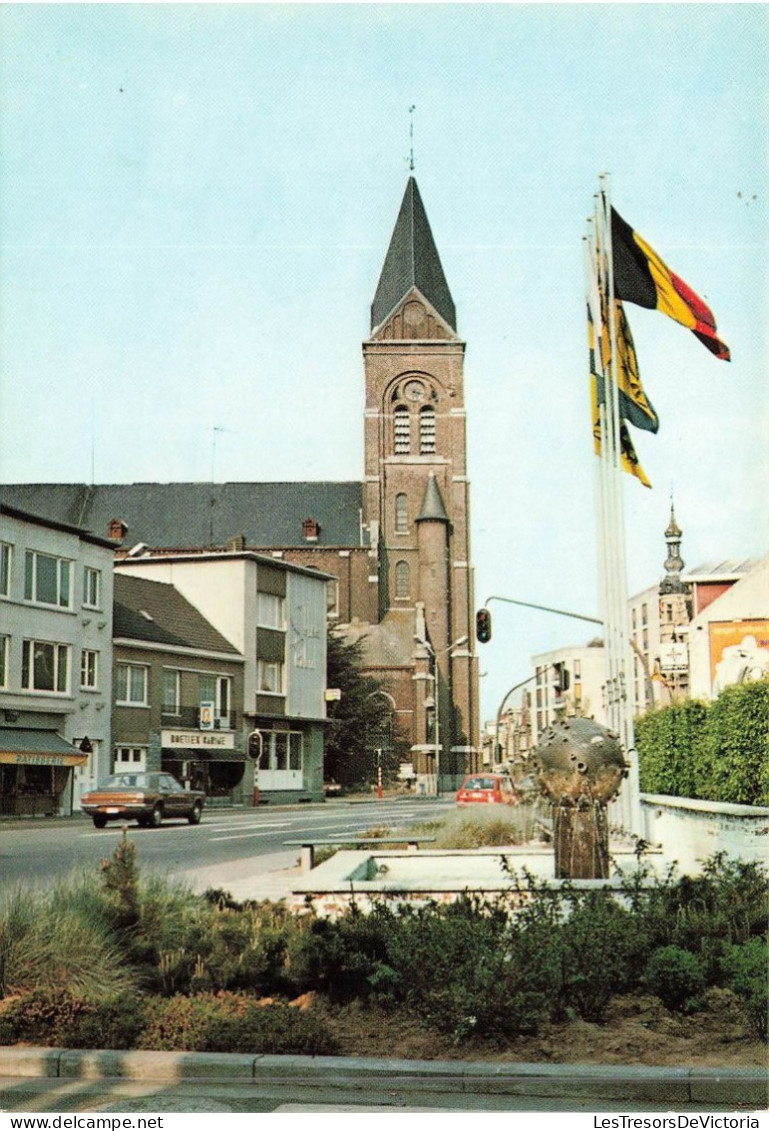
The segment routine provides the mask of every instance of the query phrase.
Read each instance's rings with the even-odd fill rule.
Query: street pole
[[[249,733],[247,740],[247,749],[250,756],[251,744],[251,740],[257,737],[259,744],[259,753],[257,757],[254,761],[253,786],[252,793],[252,806],[257,807],[259,803],[259,769],[261,760],[263,753],[263,737],[260,730],[255,730]]]

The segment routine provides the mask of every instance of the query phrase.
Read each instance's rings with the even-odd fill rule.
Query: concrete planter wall
[[[721,803],[653,794],[641,794],[641,804],[645,839],[653,844],[662,846],[666,860],[677,862],[681,873],[695,873],[700,871],[702,862],[720,851],[729,857],[746,861],[769,863],[769,808]]]

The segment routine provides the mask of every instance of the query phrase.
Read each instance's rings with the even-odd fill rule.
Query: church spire
[[[685,564],[681,556],[680,551],[682,532],[676,521],[673,502],[671,498],[670,520],[665,533],[665,537],[668,549],[667,557],[664,564],[666,572],[665,576],[660,586],[660,593],[682,592],[687,588],[682,580],[681,574]]]
[[[371,324],[372,330],[381,324],[412,288],[416,287],[427,301],[452,329],[456,331],[456,312],[415,178],[410,175],[371,308]]]

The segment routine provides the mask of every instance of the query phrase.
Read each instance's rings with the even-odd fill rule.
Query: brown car
[[[111,775],[95,790],[85,794],[81,801],[82,809],[91,816],[96,827],[103,828],[111,820],[136,820],[143,827],[158,827],[165,818],[185,817],[190,824],[197,825],[200,821],[206,794],[201,791],[185,789],[171,774],[164,772],[134,772],[128,771]]]

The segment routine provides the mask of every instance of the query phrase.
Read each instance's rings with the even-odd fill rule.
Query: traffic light
[[[491,626],[491,617],[488,608],[482,608],[477,611],[476,618],[476,636],[478,641],[484,643],[488,642],[491,638],[492,633]]]
[[[554,693],[558,696],[569,689],[570,685],[570,673],[564,662],[553,663],[553,687]]]

